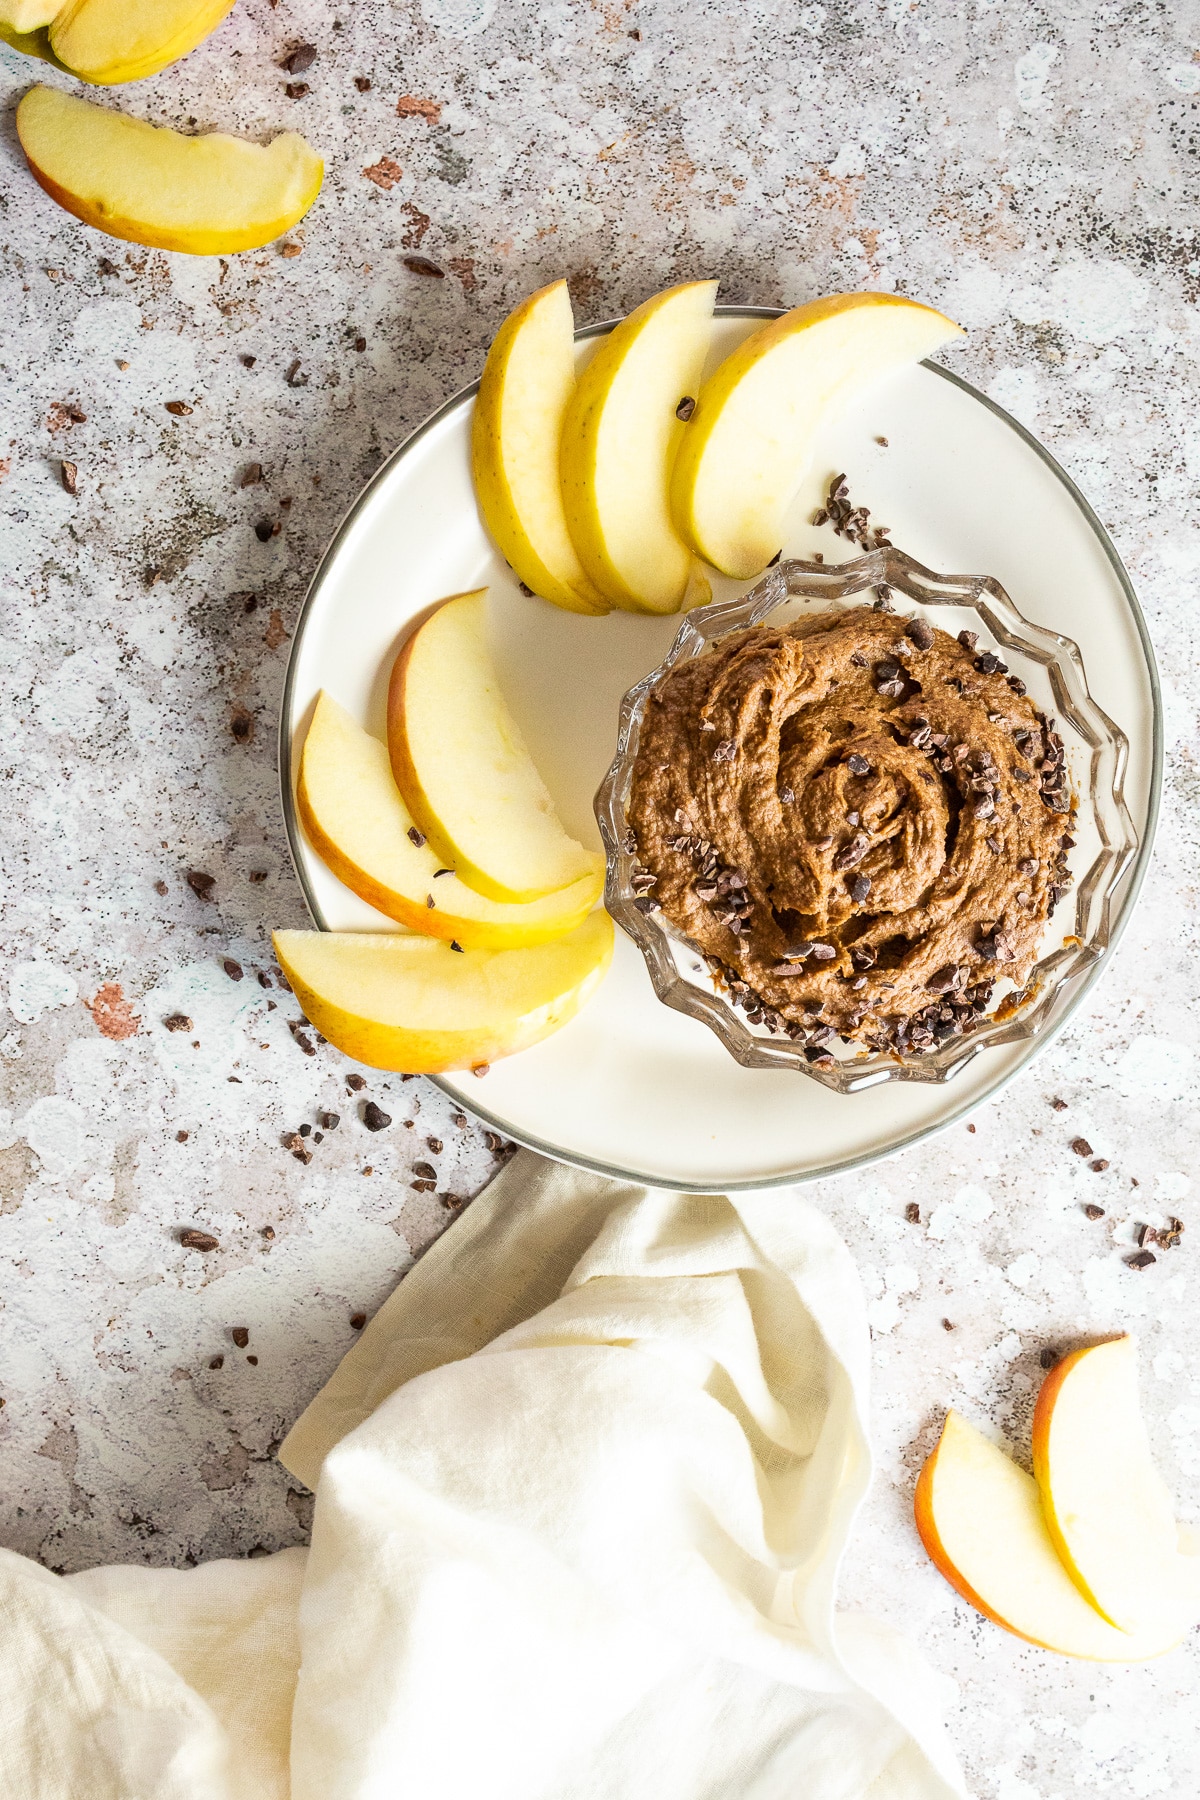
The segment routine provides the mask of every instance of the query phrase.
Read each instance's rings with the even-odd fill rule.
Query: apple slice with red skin
[[[1181,1553],[1173,1497],[1156,1469],[1139,1401],[1135,1339],[1123,1336],[1071,1352],[1047,1375],[1037,1400],[1032,1431],[1033,1463],[1047,1525],[1061,1561],[1083,1595],[1112,1626],[1131,1633],[1180,1631],[1200,1617],[1200,1559]]]
[[[915,1522],[924,1546],[937,1568],[965,1600],[993,1622],[1043,1648],[1079,1658],[1110,1662],[1138,1662],[1164,1654],[1181,1639],[1183,1626],[1131,1634],[1115,1629],[1088,1603],[1060,1561],[1043,1515],[1036,1481],[956,1412],[948,1413],[939,1442],[922,1469],[914,1500]],[[1137,1545],[1126,1545],[1124,1554],[1135,1560]]]

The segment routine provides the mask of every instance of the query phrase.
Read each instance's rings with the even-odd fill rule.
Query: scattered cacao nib
[[[1172,1216],[1167,1227],[1159,1227],[1157,1233],[1157,1239],[1160,1249],[1168,1249],[1178,1247],[1181,1242],[1182,1234],[1185,1228],[1183,1219]]]
[[[249,1341],[249,1329],[243,1326],[236,1326],[231,1329],[231,1337],[234,1344],[239,1348],[245,1349]]]
[[[191,1018],[181,1012],[176,1012],[166,1017],[163,1022],[166,1029],[172,1032],[191,1032],[194,1026]]]
[[[264,544],[270,541],[272,537],[278,535],[281,529],[280,523],[264,519],[257,522],[254,527],[255,534],[259,541]]]
[[[354,78],[354,84],[358,92],[363,93],[371,91],[372,86],[372,82],[370,78],[360,76]]]
[[[188,1141],[189,1135],[187,1130],[179,1130],[176,1134],[176,1142],[183,1143]]]
[[[918,651],[926,651],[933,646],[935,639],[932,627],[924,620],[919,617],[908,621],[906,628],[908,637]]]
[[[1053,1110],[1060,1112],[1067,1110],[1068,1104],[1064,1099],[1057,1097],[1050,1101]],[[1022,873],[1030,874],[1036,871],[1026,867],[1024,862],[1018,865]]]
[[[364,1077],[356,1073],[352,1073],[346,1076],[346,1084],[349,1089],[356,1092],[360,1092],[365,1088],[366,1084]]]
[[[195,870],[186,870],[185,879],[189,887],[202,901],[212,901],[212,890],[215,885],[215,877],[204,872]]]
[[[363,336],[359,336],[354,341],[354,350],[358,353],[366,352],[367,344],[367,339]]]
[[[219,1354],[210,1359],[208,1366],[210,1370],[220,1370],[224,1365],[224,1356]]]
[[[207,1253],[219,1249],[219,1239],[215,1236],[195,1228],[186,1228],[179,1232],[178,1241],[185,1248]]]
[[[78,488],[78,473],[77,466],[74,462],[63,460],[60,464],[60,474],[61,484],[66,493],[73,496],[77,494]]]
[[[340,1121],[340,1114],[330,1111],[322,1111],[319,1116],[321,1125],[325,1131],[330,1132],[338,1128]]]
[[[356,1331],[360,1331],[364,1328],[367,1321],[367,1315],[360,1311],[351,1315],[349,1322],[352,1329]]]
[[[1089,1203],[1083,1206],[1084,1215],[1091,1221],[1096,1221],[1105,1217],[1105,1209],[1094,1203]]]
[[[1070,1149],[1077,1155],[1083,1158],[1090,1158],[1093,1154],[1092,1147],[1088,1141],[1082,1137],[1077,1137],[1070,1142]]]
[[[1056,1349],[1047,1346],[1039,1353],[1039,1364],[1043,1369],[1048,1370],[1056,1366],[1061,1359],[1061,1353]]]
[[[1140,1222],[1136,1225],[1134,1236],[1136,1245],[1141,1248],[1158,1241],[1158,1233],[1156,1227],[1146,1222]]]
[[[301,358],[295,358],[285,372],[284,378],[288,385],[294,387],[300,387],[307,384],[309,380],[309,374],[301,372]]]
[[[165,410],[174,417],[184,417],[193,415],[194,408],[186,402],[176,400],[165,404]]]
[[[368,1100],[363,1109],[362,1116],[363,1122],[368,1130],[375,1132],[385,1129],[392,1123],[392,1116],[386,1113],[372,1100]]]
[[[471,1073],[478,1078],[484,1078],[490,1071],[490,1063],[484,1062],[472,1066]]]
[[[242,475],[240,482],[242,488],[260,484],[263,479],[263,469],[259,462],[248,464]]]
[[[410,840],[416,848],[421,849],[426,843],[426,838],[415,825],[408,828],[407,835]]]
[[[304,43],[292,50],[279,65],[292,74],[300,74],[308,70],[317,59],[317,48],[312,44]]]
[[[291,100],[297,100],[306,96],[311,91],[308,83],[301,82],[285,83],[285,93]]]
[[[303,1138],[307,1138],[312,1135],[312,1126],[307,1122],[303,1122],[298,1128],[298,1134]]]
[[[223,970],[230,979],[239,983],[243,978],[244,972],[242,966],[232,958],[227,958],[222,962]]]
[[[1090,1169],[1094,1172],[1099,1173],[1103,1173],[1109,1168],[1110,1164],[1108,1159],[1093,1159],[1089,1165]]]
[[[944,1316],[941,1321],[941,1326],[944,1331],[951,1332],[956,1329],[954,1323]]]
[[[257,971],[257,980],[260,986],[265,989],[271,988],[272,984],[270,976],[264,971]]]
[[[1126,1266],[1134,1270],[1143,1270],[1154,1264],[1157,1259],[1152,1251],[1145,1249],[1139,1251],[1135,1254],[1124,1259]]]
[[[921,1224],[921,1211],[918,1202],[908,1202],[905,1208],[905,1215],[906,1221],[912,1224]]]
[[[314,1045],[304,1029],[301,1022],[289,1020],[288,1024],[295,1043],[302,1053],[308,1056],[313,1056],[317,1053]]]
[[[685,423],[692,419],[696,406],[695,397],[685,396],[679,402],[675,410],[676,418]]]
[[[274,1228],[269,1225],[265,1225],[261,1230],[261,1236],[268,1240],[273,1240],[276,1234]]]
[[[441,279],[445,279],[445,270],[431,259],[422,255],[413,254],[402,258],[404,267],[414,274],[420,276]]]
[[[246,1358],[247,1363],[253,1366],[257,1366],[259,1360],[257,1355],[249,1354]]]

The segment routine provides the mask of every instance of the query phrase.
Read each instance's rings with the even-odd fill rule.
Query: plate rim
[[[1109,966],[1136,907],[1153,855],[1161,807],[1165,753],[1162,691],[1153,643],[1136,589],[1106,527],[1071,475],[1029,428],[958,373],[925,358],[920,365],[955,386],[996,416],[1030,448],[1069,494],[1102,549],[1134,620],[1149,679],[1152,706],[1151,767],[1145,826],[1107,946],[1046,1039],[1037,1039],[987,1090],[884,1148],[856,1154],[821,1166],[764,1177],[665,1182],[642,1171],[566,1150],[519,1131],[436,1074],[424,1076],[459,1106],[512,1141],[558,1162],[617,1180],[694,1193],[763,1191],[802,1186],[876,1165],[936,1137],[985,1104],[990,1104],[1060,1035]],[[319,930],[329,930],[298,854],[300,827],[293,796],[290,720],[300,646],[308,617],[350,531],[377,488],[430,431],[480,390],[479,379],[455,391],[392,450],[351,501],[313,570],[291,637],[279,711],[277,763],[281,806],[291,863],[311,919]],[[769,320],[782,316],[788,308],[725,304],[714,307],[714,317]],[[620,320],[611,318],[575,330],[576,342],[609,333]]]

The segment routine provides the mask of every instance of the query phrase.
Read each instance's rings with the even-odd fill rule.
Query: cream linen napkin
[[[943,1686],[907,1642],[880,1625],[834,1613],[836,1574],[870,1472],[864,1421],[868,1342],[862,1297],[849,1254],[820,1214],[794,1193],[697,1198],[620,1185],[521,1153],[403,1281],[285,1441],[280,1460],[318,1492],[312,1550],[180,1573],[115,1568],[64,1579],[0,1552],[0,1792],[31,1800],[492,1800],[949,1800],[963,1791],[938,1718]]]

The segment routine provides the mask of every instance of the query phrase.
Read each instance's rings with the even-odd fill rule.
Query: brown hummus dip
[[[804,1042],[809,1061],[826,1060],[835,1035],[875,1049],[928,1050],[956,1035],[988,1006],[998,977],[1026,982],[1048,918],[1065,886],[1072,802],[1060,738],[998,656],[914,618],[865,607],[731,633],[705,655],[676,667],[655,689],[645,712],[627,816],[638,861],[633,882],[640,907],[661,912],[699,946],[749,1017]]]

